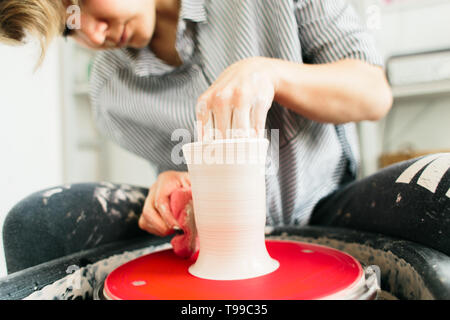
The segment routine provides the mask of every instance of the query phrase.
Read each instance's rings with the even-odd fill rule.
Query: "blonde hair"
[[[37,38],[40,43],[41,53],[38,63],[39,66],[44,59],[47,48],[54,37],[64,32],[66,15],[65,10],[67,4],[78,4],[78,0],[0,0],[0,42],[6,43],[12,45],[23,44],[28,33]]]

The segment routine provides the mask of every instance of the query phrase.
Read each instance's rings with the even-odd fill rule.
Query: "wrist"
[[[275,100],[285,95],[284,91],[289,89],[290,87],[294,86],[298,89],[298,85],[303,81],[299,77],[304,78],[307,71],[304,65],[287,61],[281,59],[271,58],[264,58],[263,65],[264,63],[263,70],[266,70],[267,75],[271,82],[273,86],[275,95]]]
[[[271,58],[261,57],[261,65],[259,69],[262,70],[272,85],[274,89],[275,95],[276,95],[278,90],[279,90],[281,80],[282,80],[280,69],[282,66],[282,60],[274,58]]]

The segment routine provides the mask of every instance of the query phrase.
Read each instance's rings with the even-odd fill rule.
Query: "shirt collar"
[[[196,22],[200,22],[202,23],[207,22],[207,19],[205,7],[205,0],[181,0],[181,3],[180,16],[182,19],[189,20]]]

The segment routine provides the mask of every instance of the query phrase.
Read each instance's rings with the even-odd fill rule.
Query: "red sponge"
[[[174,236],[171,242],[175,254],[184,258],[194,258],[199,249],[199,242],[195,222],[192,201],[192,189],[182,188],[174,191],[170,196],[170,209],[181,228],[184,234]]]

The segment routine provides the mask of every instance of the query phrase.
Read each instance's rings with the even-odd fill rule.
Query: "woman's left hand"
[[[252,57],[240,61],[228,67],[210,87],[207,91],[202,94],[198,100],[196,111],[198,126],[199,141],[231,138],[254,137],[264,137],[264,131],[267,114],[274,99],[276,86],[273,67],[271,59],[262,57]]]

